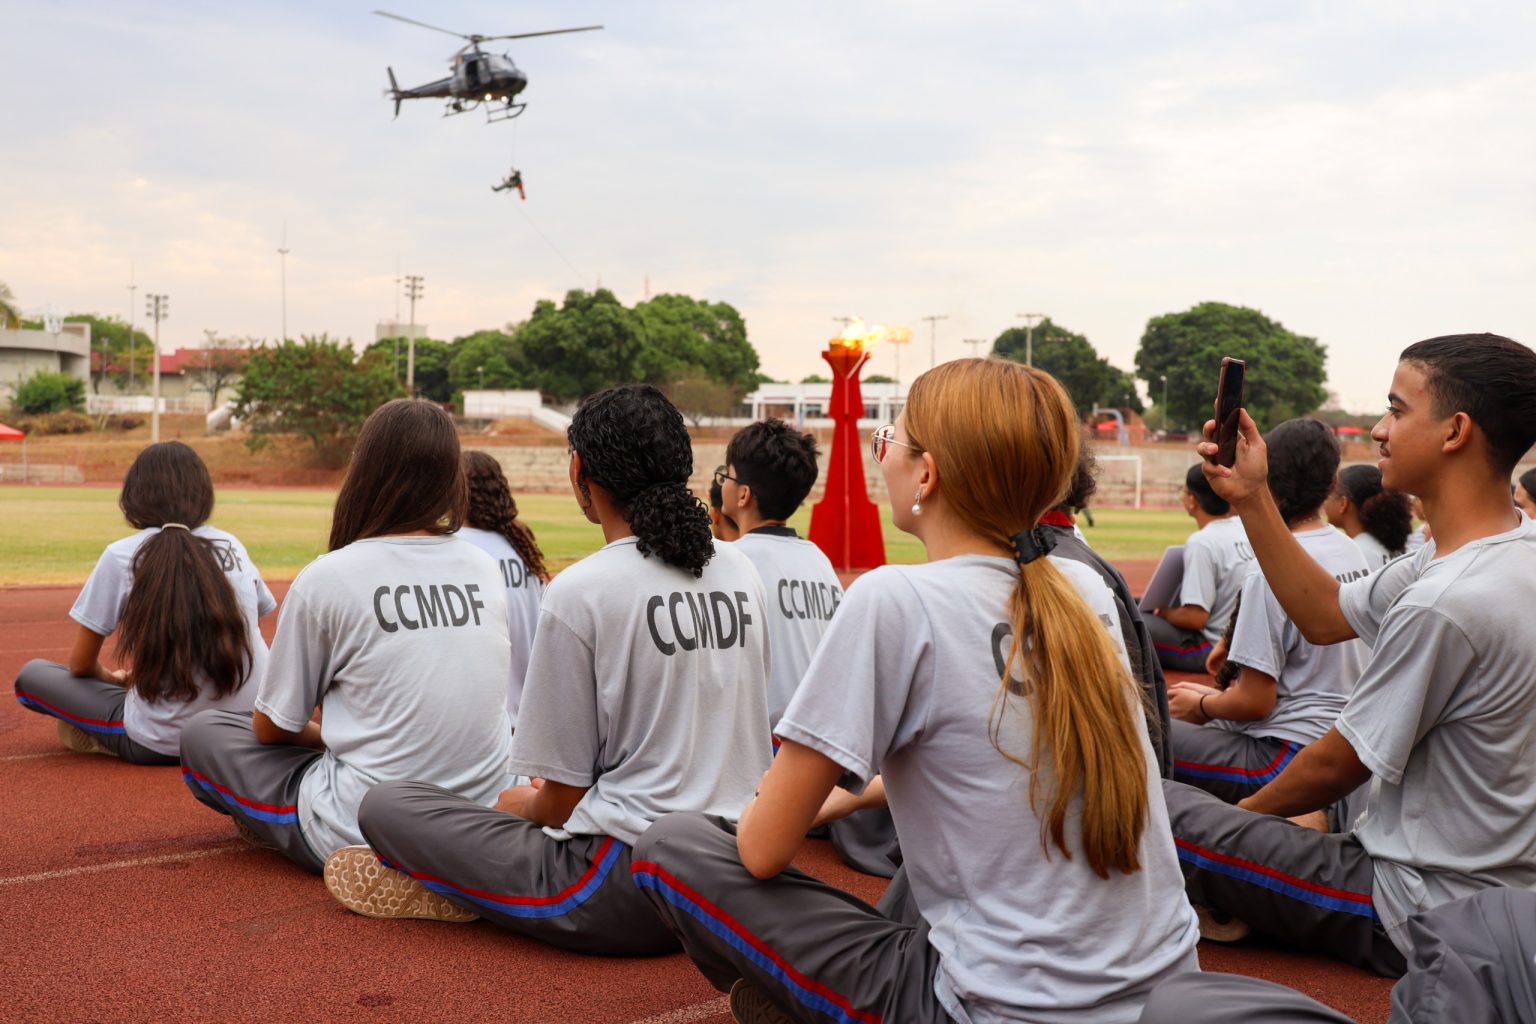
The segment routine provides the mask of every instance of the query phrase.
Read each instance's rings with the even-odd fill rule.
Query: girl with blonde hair
[[[1078,459],[1078,422],[1069,398],[1050,375],[1012,362],[974,359],[946,363],[914,381],[904,413],[872,439],[898,527],[923,541],[929,562],[876,569],[853,584],[776,731],[783,745],[734,835],[701,815],[671,814],[648,830],[636,847],[632,876],[707,977],[730,997],[737,1020],[1134,1021],[1156,982],[1196,967],[1196,917],[1179,893],[1180,874],[1137,688],[1115,638],[1111,594],[1087,566],[1049,558],[1050,536],[1036,524],[1065,495]],[[835,785],[858,791],[880,775],[906,863],[878,910],[787,866]]]

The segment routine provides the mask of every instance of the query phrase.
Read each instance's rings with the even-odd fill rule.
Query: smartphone
[[[1244,360],[1224,356],[1221,363],[1217,397],[1215,421],[1216,427],[1215,442],[1219,448],[1213,460],[1219,466],[1230,467],[1234,464],[1236,456],[1236,446],[1239,430],[1239,414],[1242,407],[1244,377],[1246,368]]]

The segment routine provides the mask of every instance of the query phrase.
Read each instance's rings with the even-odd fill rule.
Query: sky
[[[918,3],[790,0],[770,4],[524,0],[518,3],[383,0],[393,12],[458,31],[494,34],[603,23],[604,31],[501,43],[530,78],[523,117],[491,125],[476,111],[445,120],[438,100],[408,101],[397,120],[382,93],[391,65],[403,86],[443,77],[455,39],[338,3],[0,1],[0,89],[8,107],[0,151],[0,275],[28,310],[143,316],[145,293],[170,295],[163,346],[202,344],[206,334],[276,338],[281,330],[285,230],[287,332],[372,340],[376,323],[396,317],[399,273],[426,278],[416,318],[440,339],[526,319],[537,300],[602,284],[628,304],[665,291],[730,303],[743,313],[766,374],[792,380],[824,368],[817,355],[843,315],[914,328],[913,344],[878,352],[868,373],[912,375],[1040,312],[1087,338],[1127,371],[1149,318],[1211,300],[1250,306],[1328,347],[1328,386],[1348,410],[1380,409],[1398,351],[1423,336],[1490,330],[1536,345],[1536,61],[1536,6],[1529,3],[1289,2]],[[489,191],[514,163],[523,172],[529,199]]]

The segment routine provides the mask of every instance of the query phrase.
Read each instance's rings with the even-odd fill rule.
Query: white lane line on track
[[[208,848],[142,858],[94,864],[5,878],[0,878],[0,887],[38,882],[61,878],[128,868],[140,867],[169,862],[193,860],[248,849],[245,844],[224,847]]]
[[[51,751],[35,753],[14,755],[7,755],[0,758],[0,762],[8,762],[65,756],[73,752],[65,750],[59,750],[57,751]]]
[[[631,1024],[686,1024],[722,1014],[729,1013],[729,1001],[727,997],[720,998],[680,1008],[676,1010],[631,1022]]]

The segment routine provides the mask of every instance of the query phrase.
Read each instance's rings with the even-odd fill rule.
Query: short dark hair
[[[432,402],[402,397],[384,404],[370,414],[360,431],[335,504],[328,549],[334,551],[361,539],[424,530],[437,535],[455,532],[463,525],[467,506],[467,484],[461,465],[461,451],[457,431],[449,414]]]
[[[1283,518],[1288,524],[1317,511],[1331,492],[1340,461],[1340,446],[1331,429],[1320,421],[1310,418],[1298,418],[1286,421],[1271,429],[1265,438],[1268,454],[1268,485]]]
[[[1441,336],[1417,342],[1401,352],[1400,361],[1416,363],[1424,369],[1435,416],[1444,417],[1465,411],[1487,439],[1489,460],[1500,473],[1508,474],[1536,441],[1536,352],[1506,337],[1487,333]]]
[[[1096,492],[1098,480],[1098,463],[1090,445],[1085,444],[1080,447],[1078,462],[1073,474],[1067,493],[1057,507],[1060,510],[1073,514],[1088,507],[1092,498]]]
[[[1380,470],[1375,466],[1362,464],[1343,468],[1338,475],[1338,491],[1355,505],[1363,530],[1382,543],[1389,553],[1401,552],[1412,529],[1412,499],[1407,493],[1384,487]]]
[[[1536,497],[1536,469],[1531,469],[1518,478],[1519,485],[1531,496]]]
[[[1200,463],[1196,463],[1189,468],[1186,474],[1185,488],[1194,497],[1197,503],[1206,514],[1214,516],[1222,516],[1228,514],[1231,510],[1230,504],[1215,493],[1209,482]]]
[[[819,474],[816,442],[813,434],[799,431],[781,419],[772,418],[745,426],[733,436],[727,448],[727,463],[741,483],[751,487],[763,518],[778,520],[788,519],[806,499]]]

